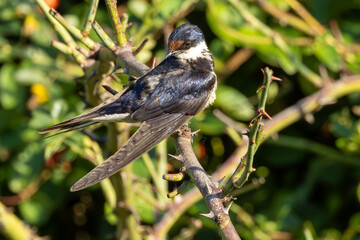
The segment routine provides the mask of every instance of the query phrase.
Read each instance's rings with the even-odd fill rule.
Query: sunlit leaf
[[[219,108],[231,117],[240,120],[247,120],[251,119],[254,113],[253,107],[250,103],[248,99],[240,92],[234,88],[227,86],[219,86],[216,92],[217,96],[215,101],[214,106]]]

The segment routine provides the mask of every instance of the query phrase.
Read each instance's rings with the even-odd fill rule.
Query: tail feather
[[[121,97],[124,92],[128,89],[128,85],[127,87],[125,87],[119,92],[102,103],[95,107],[89,111],[82,114],[66,121],[60,123],[40,130],[37,132],[40,134],[45,134],[50,132],[62,130],[66,130],[70,131],[78,129],[97,123],[97,121],[91,121],[91,119],[101,116],[96,112],[105,106],[109,105],[114,102]]]
[[[49,133],[55,131],[68,130],[63,132],[66,132],[75,130],[94,124],[98,122],[94,121],[90,121],[91,117],[86,118],[82,118],[76,117],[74,118],[73,118],[55,125],[42,129],[37,132],[40,134],[44,134]]]
[[[112,156],[98,166],[78,181],[71,187],[71,191],[77,191],[88,187],[99,182],[104,179],[114,174],[127,165],[141,156],[141,155],[150,150],[163,140],[174,132],[190,119],[192,116],[177,114],[167,114],[154,121],[145,121],[127,142],[124,146],[123,146]]]

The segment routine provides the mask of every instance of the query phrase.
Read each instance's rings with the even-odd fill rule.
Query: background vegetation
[[[155,58],[157,64],[165,57],[164,40],[176,25],[187,22],[198,25],[204,32],[208,44],[214,56],[219,85],[216,103],[191,121],[191,129],[202,129],[194,141],[194,148],[201,163],[210,176],[215,173],[227,159],[241,157],[242,138],[236,130],[245,128],[254,114],[253,108],[258,102],[256,91],[261,84],[262,76],[260,69],[269,65],[283,81],[271,85],[267,111],[272,116],[278,116],[275,126],[268,122],[268,140],[263,143],[255,156],[254,166],[257,170],[239,194],[230,211],[230,216],[242,239],[360,239],[360,95],[359,91],[360,55],[360,2],[356,0],[338,1],[326,0],[298,1],[260,0],[254,1],[222,0],[192,1],[186,0],[118,1],[119,14],[127,13],[131,24],[126,33],[138,47],[146,36],[149,40],[137,58],[150,66]],[[117,148],[112,138],[115,132],[119,146],[137,127],[123,124],[100,125],[46,139],[36,131],[81,113],[92,103],[84,103],[84,71],[71,56],[63,54],[50,46],[50,42],[58,37],[52,26],[33,2],[18,0],[0,0],[0,239],[21,239],[25,236],[47,236],[53,239],[132,239],[167,235],[169,239],[220,239],[216,225],[209,219],[198,214],[209,211],[204,202],[194,195],[191,183],[180,196],[170,200],[165,196],[176,186],[161,180],[164,172],[176,172],[180,165],[176,160],[168,160],[167,153],[176,154],[171,140],[166,141],[114,177],[83,191],[70,194],[69,187],[93,167],[93,163],[100,162]],[[353,75],[356,82],[348,88],[339,85],[339,94],[321,100],[312,110],[313,114],[304,112],[301,121],[283,119],[277,114],[304,98],[330,87],[341,78]],[[64,1],[51,3],[71,23],[81,30],[87,14],[89,1]],[[114,36],[104,2],[100,1],[96,19],[110,36]],[[103,72],[103,82],[119,90],[127,80],[127,75],[118,73],[119,82],[108,77],[109,69]],[[89,38],[101,42],[92,29]],[[107,97],[100,88],[97,93],[102,99]],[[19,228],[23,222],[29,227]]]

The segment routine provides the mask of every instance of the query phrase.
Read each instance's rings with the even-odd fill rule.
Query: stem
[[[102,40],[106,47],[110,49],[111,50],[113,50],[116,46],[115,44],[98,23],[99,22],[95,21],[92,24],[92,26],[95,31],[101,40]]]
[[[167,166],[168,162],[167,155],[167,141],[166,139],[156,146],[156,150],[158,158],[158,174],[157,178],[161,179],[163,175],[165,175],[167,172]],[[158,187],[159,189],[159,193],[161,193],[159,200],[169,203],[171,199],[165,198],[164,199],[162,193],[166,193],[168,190],[168,185],[167,181],[160,181],[160,183]]]
[[[154,183],[159,192],[159,194],[161,197],[161,199],[165,199],[166,193],[165,189],[164,189],[160,186],[162,185],[160,179],[161,179],[161,175],[160,177],[159,174],[152,161],[148,153],[147,153],[142,156],[142,157],[146,166],[148,169]]]
[[[298,1],[294,0],[286,0],[287,4],[300,16],[304,19],[304,21],[308,23],[308,25],[312,27],[314,31],[316,31],[318,35],[319,35],[325,32],[326,31],[324,27],[305,9]]]
[[[293,15],[278,8],[269,2],[265,0],[257,0],[257,1],[262,8],[269,14],[283,23],[289,24],[291,26],[307,34],[312,36],[316,36],[316,32],[314,30],[311,25],[308,24],[303,20],[298,17]]]
[[[93,50],[95,47],[95,42],[89,38],[82,35],[81,31],[74,26],[68,22],[54,9],[50,9],[49,11],[50,15],[54,18],[72,34],[83,43],[90,49]]]
[[[263,89],[258,107],[257,116],[255,116],[252,122],[256,122],[251,126],[249,137],[248,151],[244,161],[240,163],[232,175],[223,188],[224,195],[228,195],[234,188],[239,188],[247,181],[249,176],[253,171],[253,161],[255,153],[262,139],[262,130],[260,133],[259,131],[261,124],[262,119],[265,112],[265,107],[269,89],[270,85],[272,81],[272,70],[266,67],[265,69],[264,76],[263,86],[260,88],[264,88]]]
[[[231,3],[252,26],[262,32],[266,36],[270,37],[275,45],[282,51],[286,54],[289,59],[294,62],[294,65],[301,74],[311,83],[315,86],[320,87],[322,84],[321,78],[317,74],[312,71],[305,65],[303,63],[293,52],[280,34],[269,27],[263,23],[253,15],[245,5],[244,3],[238,0],[230,0]]]
[[[37,236],[35,232],[28,226],[23,223],[15,214],[8,209],[0,202],[0,235],[1,235],[8,239],[32,239],[37,240],[44,239],[38,236]]]
[[[77,62],[81,65],[84,65],[86,61],[85,57],[78,51],[76,49],[78,46],[66,29],[53,17],[49,14],[50,9],[46,3],[42,0],[36,0],[36,2],[50,22],[53,24],[55,31],[59,33],[60,36],[64,41],[72,50],[72,54]]]
[[[111,19],[111,21],[115,30],[116,38],[119,46],[125,46],[127,43],[125,32],[126,26],[123,26],[123,25],[120,20],[118,13],[117,6],[117,1],[115,0],[105,0],[106,5]]]
[[[88,12],[84,26],[82,31],[82,35],[85,37],[87,37],[89,35],[92,25],[92,24],[94,21],[96,13],[98,6],[99,0],[91,0]]]

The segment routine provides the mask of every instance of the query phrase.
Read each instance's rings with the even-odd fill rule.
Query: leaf
[[[4,64],[0,70],[0,103],[3,108],[7,110],[15,108],[19,103],[18,100],[19,100],[18,91],[18,85],[14,79],[13,74],[14,74],[15,66],[11,64]]]
[[[19,209],[22,215],[26,221],[32,225],[40,226],[46,224],[51,216],[54,203],[54,200],[47,194],[43,192],[39,191],[27,201],[24,202],[19,205]]]
[[[130,12],[135,16],[140,19],[142,19],[145,15],[148,10],[149,10],[150,6],[148,2],[147,1],[135,0],[133,1],[129,1],[128,6]]]
[[[289,56],[281,50],[275,45],[260,45],[256,47],[257,51],[258,51],[257,54],[261,60],[272,66],[279,67],[281,67],[286,73],[290,75],[294,74],[297,70],[294,59],[291,59],[291,57],[297,57],[296,50],[296,48],[292,48],[292,56]]]
[[[240,120],[246,121],[251,119],[254,114],[253,106],[251,105],[246,96],[245,96],[240,92],[234,88],[229,86],[219,86],[216,92],[217,97],[214,103],[214,106],[219,108],[225,113],[231,117]]]
[[[210,44],[210,49],[214,56],[220,60],[224,61],[229,58],[234,51],[234,45],[226,41],[220,40],[219,38],[215,38]]]
[[[314,55],[331,70],[335,72],[339,71],[341,67],[341,56],[337,50],[337,48],[335,44],[335,41],[329,32],[324,33],[324,34],[317,37],[313,45]]]
[[[191,120],[191,129],[196,130],[200,129],[202,133],[209,135],[220,135],[225,129],[225,125],[217,118],[211,114],[207,114],[204,112],[202,112],[192,119]]]
[[[139,195],[134,195],[136,196],[135,201],[135,207],[137,212],[140,216],[142,221],[146,222],[147,223],[153,223],[155,220],[155,214],[153,208],[143,197]],[[142,194],[147,195],[151,195],[148,197],[154,197],[152,192],[150,188],[152,186],[141,183],[138,184],[137,183],[135,187],[141,188],[140,189]]]
[[[45,73],[41,70],[37,68],[22,68],[18,70],[15,73],[14,77],[17,82],[20,83],[27,85],[35,84],[36,83],[40,83],[46,85],[47,85],[47,82],[49,82],[48,78]]]
[[[23,151],[19,153],[17,157],[11,162],[13,171],[12,173],[12,177],[9,183],[9,187],[13,192],[18,193],[31,183],[39,173],[42,167],[43,163],[43,147],[37,142],[33,142],[27,145]]]

